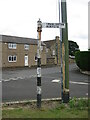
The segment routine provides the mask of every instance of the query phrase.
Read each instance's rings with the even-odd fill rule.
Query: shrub
[[[83,98],[79,99],[78,99],[74,97],[74,98],[69,101],[69,104],[70,108],[76,108],[81,110],[87,108],[88,108],[88,103],[90,100],[86,99],[81,99]]]
[[[90,51],[77,51],[75,54],[75,58],[77,66],[82,70],[86,71],[90,71]]]
[[[77,106],[77,99],[75,97],[69,101],[69,104],[70,108],[73,108]]]
[[[70,41],[69,39],[69,55],[74,56],[75,56],[75,52],[78,51],[79,51],[79,47],[77,43],[73,41]]]

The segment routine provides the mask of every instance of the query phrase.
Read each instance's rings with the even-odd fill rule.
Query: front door
[[[28,66],[28,56],[26,55],[24,59],[25,59],[25,66]]]

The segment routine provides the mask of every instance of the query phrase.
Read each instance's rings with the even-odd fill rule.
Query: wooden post
[[[63,92],[63,98],[62,96],[63,102],[67,103],[68,101],[69,103],[69,57],[68,42],[68,31],[67,16],[67,11],[66,4],[66,0],[61,0],[61,10],[62,22],[65,23],[65,29],[62,29],[62,43],[63,53],[62,51],[63,55],[63,86],[64,84],[63,89],[64,87]]]

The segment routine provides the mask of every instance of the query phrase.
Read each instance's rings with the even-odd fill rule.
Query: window
[[[53,50],[52,53],[53,57],[55,54],[55,50]]]
[[[29,50],[29,45],[27,44],[25,44],[24,47],[25,50]]]
[[[48,53],[49,49],[47,47],[46,49],[46,53]]]
[[[8,62],[16,62],[17,60],[17,56],[15,55],[9,55],[8,58]]]
[[[17,46],[16,43],[8,43],[8,48],[11,49],[16,49]]]

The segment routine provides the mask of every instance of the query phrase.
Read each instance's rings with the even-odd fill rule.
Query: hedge
[[[75,58],[77,66],[82,70],[86,71],[90,71],[90,51],[77,51],[75,54]]]

